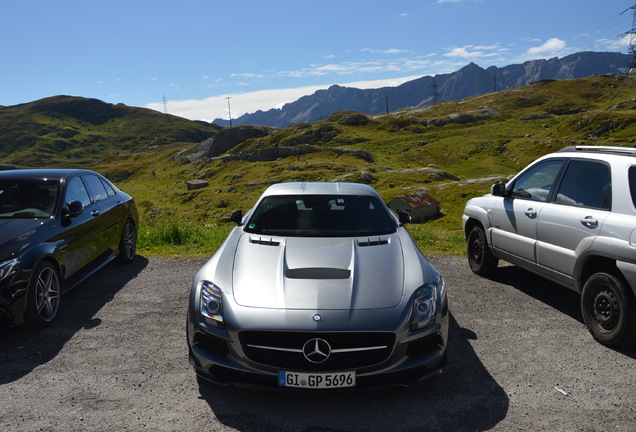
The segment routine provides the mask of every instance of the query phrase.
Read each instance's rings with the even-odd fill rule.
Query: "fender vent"
[[[280,242],[279,241],[275,241],[271,238],[255,237],[250,237],[250,243],[269,246],[279,246]]]
[[[365,241],[361,240],[357,241],[358,246],[362,247],[373,246],[385,245],[389,243],[389,241],[385,239],[378,238],[376,239],[369,239]]]

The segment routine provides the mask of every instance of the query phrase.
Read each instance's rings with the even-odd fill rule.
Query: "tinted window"
[[[381,235],[396,232],[396,227],[390,215],[381,201],[371,196],[351,196],[303,195],[301,196],[272,196],[264,198],[259,204],[246,224],[245,232],[272,235],[330,237]]]
[[[633,167],[630,167],[628,172],[629,180],[629,186],[633,204],[636,208],[636,167],[632,166]]]
[[[562,166],[565,160],[549,160],[541,163],[531,168],[520,176],[514,183],[512,193],[512,197],[527,199],[544,202],[547,200]]]
[[[112,196],[116,194],[116,192],[113,185],[108,181],[104,179],[101,179],[104,186],[107,192],[108,196]]]
[[[66,196],[65,200],[67,203],[73,201],[81,201],[85,208],[91,204],[90,197],[86,188],[80,177],[73,177],[69,182],[67,187]]]
[[[95,202],[102,200],[108,197],[108,194],[101,180],[97,176],[93,175],[86,175],[82,177],[85,181],[91,194],[93,197]]]
[[[2,179],[0,182],[0,218],[44,218],[49,217],[54,213],[58,198],[59,185],[58,181],[42,179]]]
[[[610,168],[605,164],[592,161],[575,160],[570,162],[566,170],[558,191],[556,199],[556,203],[575,206],[610,209],[611,185]]]

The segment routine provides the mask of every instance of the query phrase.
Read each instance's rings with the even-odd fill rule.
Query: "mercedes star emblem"
[[[309,340],[304,344],[303,349],[303,353],[305,357],[309,362],[314,363],[321,363],[327,360],[331,353],[331,348],[328,342],[323,339],[318,338],[314,338]]]

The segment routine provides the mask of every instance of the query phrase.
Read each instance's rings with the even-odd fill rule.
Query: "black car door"
[[[59,260],[62,267],[63,277],[72,284],[73,280],[81,278],[96,265],[96,261],[104,252],[109,245],[105,242],[105,238],[102,221],[100,217],[101,211],[98,204],[91,195],[81,175],[68,179],[63,195],[63,203],[67,205],[74,200],[82,202],[84,209],[82,213],[74,217],[66,217],[61,220],[62,231],[56,240],[63,240],[59,247],[60,255]]]
[[[125,218],[125,209],[122,205],[121,198],[111,186],[97,175],[92,174],[82,175],[82,177],[87,186],[92,199],[97,204],[99,211],[99,216],[98,214],[100,235],[103,242],[103,259],[109,258],[118,247]]]

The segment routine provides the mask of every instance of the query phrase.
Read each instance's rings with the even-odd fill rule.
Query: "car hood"
[[[0,260],[13,258],[19,256],[21,252],[36,241],[35,239],[43,235],[48,231],[50,224],[50,220],[38,219],[0,219]]]
[[[310,309],[314,310],[337,309],[355,310],[394,307],[400,303],[404,284],[404,263],[400,240],[397,235],[389,235],[378,238],[264,238],[244,234],[238,242],[234,261],[233,290],[235,301],[242,306],[281,309]]]

